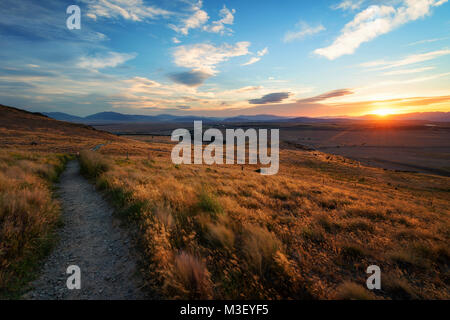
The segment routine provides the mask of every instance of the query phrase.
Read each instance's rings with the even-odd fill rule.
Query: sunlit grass
[[[38,260],[50,251],[54,236],[53,232],[59,220],[59,205],[52,195],[52,183],[57,180],[64,167],[67,157],[61,155],[24,152],[8,152],[2,151],[0,155],[0,297],[18,297],[26,284],[35,274]]]
[[[96,155],[109,164],[106,171],[96,179],[112,194],[122,189],[121,210],[139,217],[148,265],[145,272],[149,285],[166,298],[267,299],[337,298],[350,299],[397,298],[450,298],[444,270],[448,265],[448,253],[445,249],[449,239],[449,219],[448,178],[418,174],[398,173],[363,167],[347,159],[336,157],[332,160],[323,153],[282,150],[279,175],[264,177],[255,171],[255,166],[218,166],[182,165],[175,167],[169,159],[170,145],[160,145],[145,157],[133,156],[123,164],[117,155]],[[380,265],[383,275],[397,280],[399,274],[411,274],[415,280],[392,281],[389,289],[371,293],[365,289],[366,267],[372,264]]]

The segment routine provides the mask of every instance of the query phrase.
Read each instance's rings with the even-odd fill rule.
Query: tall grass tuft
[[[92,151],[88,150],[84,150],[80,152],[80,167],[82,174],[89,176],[87,177],[97,178],[103,173],[107,171],[109,167],[109,164],[102,155],[97,152]]]
[[[200,259],[186,252],[182,251],[174,257],[174,263],[171,276],[165,284],[169,291],[173,291],[173,297],[180,299],[211,299],[213,296],[212,284],[210,278],[210,274],[205,265]]]
[[[281,243],[274,234],[263,228],[249,225],[244,230],[243,239],[243,249],[247,258],[247,262],[258,274],[262,276],[273,266],[275,253],[281,249]]]

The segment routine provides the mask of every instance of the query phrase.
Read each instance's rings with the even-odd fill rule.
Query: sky
[[[450,112],[450,5],[447,0],[344,0],[330,1],[282,0],[231,0],[227,1],[199,0],[1,0],[0,5],[0,104],[41,112],[62,112],[82,116],[104,111],[150,115],[159,114],[221,116],[268,114],[284,116],[333,116],[443,111]],[[70,5],[80,6],[82,28],[69,30],[65,21],[72,15],[66,12]]]

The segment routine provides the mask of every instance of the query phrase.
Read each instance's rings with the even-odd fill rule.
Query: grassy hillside
[[[49,252],[55,239],[54,232],[59,220],[59,204],[53,193],[54,185],[69,156],[85,148],[91,148],[100,144],[111,143],[110,152],[123,153],[136,151],[136,146],[141,146],[140,150],[144,150],[141,145],[122,138],[85,126],[52,120],[42,115],[0,105],[0,298],[15,298],[19,297],[27,283],[35,276],[44,256]]]
[[[89,126],[54,120],[38,113],[33,113],[10,107],[0,105],[0,148],[4,150],[7,149],[17,149],[36,152],[71,153],[75,153],[86,148],[91,148],[97,145],[109,142],[124,143],[128,143],[129,140],[121,138],[106,132],[95,129]]]
[[[142,243],[148,262],[144,272],[150,285],[165,298],[268,299],[354,299],[449,299],[449,205],[450,178],[429,175],[394,172],[365,167],[347,159],[316,152],[283,149],[281,153],[280,172],[275,176],[261,176],[254,166],[197,166],[173,165],[170,160],[171,145],[160,143],[145,157],[131,157],[128,161],[122,157],[108,155],[108,146],[101,150],[104,155],[85,151],[81,158],[85,172],[96,177],[97,185],[111,196],[122,214],[140,224]],[[380,266],[382,273],[382,290],[374,293],[365,289],[366,268],[373,264]]]
[[[59,220],[59,205],[52,195],[52,183],[56,181],[64,167],[67,157],[63,155],[33,153],[27,152],[10,152],[0,151],[0,297],[17,297],[21,292],[21,288],[34,276],[38,261],[49,252],[54,242],[54,232]]]

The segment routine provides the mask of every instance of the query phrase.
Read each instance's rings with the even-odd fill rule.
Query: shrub
[[[214,214],[217,214],[223,211],[223,210],[220,204],[217,200],[212,194],[207,191],[203,189],[200,193],[198,197],[198,208],[202,211]]]
[[[201,260],[186,252],[183,251],[175,256],[173,270],[170,278],[168,278],[165,284],[167,290],[172,291],[172,298],[185,299],[211,299],[213,295],[212,284],[210,278],[210,274],[205,265]]]
[[[157,218],[166,228],[170,228],[173,225],[174,221],[173,217],[171,213],[170,208],[166,207],[159,206],[154,209],[154,214]]]
[[[103,156],[97,152],[92,151],[88,150],[84,150],[80,152],[80,166],[81,172],[89,177],[95,178],[100,176],[103,173],[107,171],[109,167],[109,163],[105,160]]]
[[[263,228],[256,226],[248,226],[244,229],[243,240],[243,250],[247,258],[248,263],[258,274],[263,275],[270,269],[273,263],[274,254],[281,249],[281,243],[274,234]]]
[[[207,236],[213,244],[218,244],[223,247],[225,248],[232,249],[234,245],[235,238],[234,233],[223,224],[219,224],[209,223],[207,225]]]

